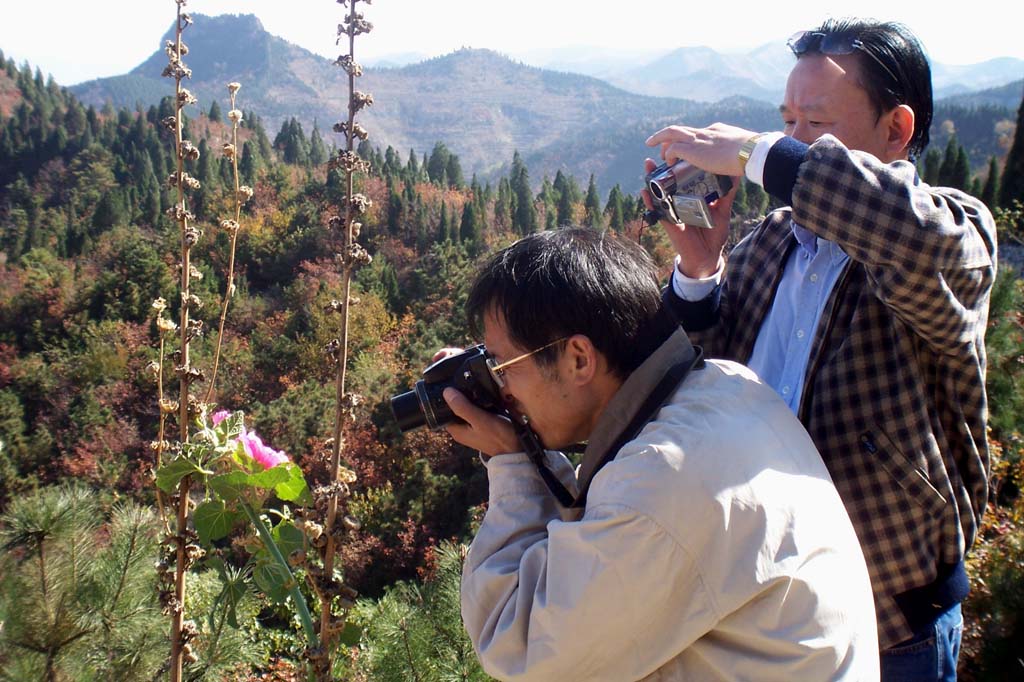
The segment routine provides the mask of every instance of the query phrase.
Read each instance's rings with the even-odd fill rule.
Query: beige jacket
[[[586,510],[578,519],[557,504],[524,454],[502,455],[489,459],[490,505],[464,566],[461,597],[464,622],[486,672],[502,680],[556,681],[712,680],[878,680],[876,619],[864,559],[841,501],[813,444],[785,404],[742,365],[717,360],[692,372],[651,423],[592,479]],[[680,330],[631,376],[609,404],[592,438],[581,469],[586,472],[591,457],[614,438],[669,365],[693,351]],[[549,464],[563,480],[575,486],[575,475],[564,456],[549,452]]]

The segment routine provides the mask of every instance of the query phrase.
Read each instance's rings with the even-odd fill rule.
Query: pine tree
[[[527,235],[537,231],[537,216],[529,181],[528,171],[518,152],[514,152],[510,182],[515,202],[514,206],[513,229],[521,235]]]
[[[995,156],[991,156],[989,162],[988,174],[979,197],[992,211],[996,208],[999,189],[999,169],[997,160]]]
[[[971,179],[970,165],[966,150],[962,145],[958,145],[956,160],[953,169],[952,182],[950,186],[965,191],[969,191],[970,187]]]
[[[452,237],[448,222],[447,208],[446,204],[442,202],[438,225],[437,238],[437,243],[442,243],[446,241],[450,241]]]
[[[443,142],[437,142],[431,152],[429,160],[426,165],[428,175],[430,182],[442,187],[446,186],[446,172],[447,172],[450,153],[446,146]]]
[[[597,229],[601,229],[603,222],[599,193],[596,184],[594,175],[592,173],[589,180],[587,193],[584,205],[585,212],[584,221],[584,225]]]
[[[218,123],[222,122],[222,113],[221,108],[217,100],[213,99],[209,110],[208,117],[211,122]]]
[[[937,184],[941,186],[951,187],[955,177],[958,151],[956,135],[950,137],[943,155],[942,161],[938,171],[937,180]]]
[[[257,145],[250,140],[243,143],[242,152],[239,164],[239,172],[242,183],[251,186],[255,185],[256,177],[260,164],[258,156]]]
[[[405,170],[405,182],[414,183],[419,180],[420,168],[417,155],[414,150],[410,148],[409,154]]]
[[[310,138],[309,149],[309,165],[315,168],[321,166],[327,162],[328,156],[327,150],[322,138],[318,127],[315,120]]]
[[[462,189],[465,185],[464,176],[458,156],[454,154],[450,154],[446,166],[446,174],[449,187],[456,189]]]
[[[400,232],[402,220],[403,206],[402,198],[395,188],[395,182],[392,176],[387,176],[386,182],[388,190],[387,226],[391,235],[398,236]]]
[[[1010,208],[1014,201],[1024,202],[1024,97],[1018,110],[1015,135],[1003,171],[999,193],[999,205],[1006,208]]]
[[[502,177],[499,181],[497,195],[494,207],[494,226],[496,230],[505,230],[510,229],[513,223],[513,216],[514,210],[512,190],[508,177]]]
[[[604,212],[609,219],[609,227],[614,231],[619,232],[623,231],[625,224],[625,213],[623,203],[625,197],[622,192],[620,187],[617,183],[610,191]]]
[[[470,253],[474,253],[478,250],[481,239],[481,231],[480,218],[478,217],[476,203],[473,201],[467,201],[464,206],[459,229],[459,238],[462,243],[466,245]]]
[[[557,212],[557,224],[561,226],[572,225],[576,223],[574,217],[575,205],[581,201],[581,193],[574,178],[563,174],[558,170],[553,186],[557,196],[556,208]]]
[[[541,189],[536,198],[537,202],[543,207],[545,226],[545,230],[554,230],[557,226],[556,196],[553,185],[546,175],[545,175],[542,181]]]
[[[84,488],[52,488],[14,499],[0,525],[0,564],[12,568],[0,585],[0,602],[4,607],[4,626],[0,631],[0,676],[9,680],[108,679],[145,681],[160,676],[164,622],[152,588],[156,576],[152,557],[157,554],[157,524],[152,511],[130,504],[117,505],[106,522],[95,494]]]

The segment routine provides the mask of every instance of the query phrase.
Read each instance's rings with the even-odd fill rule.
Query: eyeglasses
[[[508,367],[566,340],[569,337],[561,337],[529,352],[521,355],[499,364],[495,360],[494,358],[488,355],[486,362],[492,376],[499,388],[505,388],[504,375],[504,370]]]
[[[868,49],[860,39],[847,34],[837,34],[814,31],[799,31],[787,40],[787,45],[798,58],[809,52],[816,51],[829,56],[848,55],[859,50],[868,56],[884,70],[892,80],[892,84],[898,84],[899,80],[888,66],[878,56]]]

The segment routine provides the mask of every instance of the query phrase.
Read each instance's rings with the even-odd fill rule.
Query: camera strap
[[[547,466],[544,461],[545,451],[536,434],[527,423],[513,418],[513,424],[520,442],[530,459],[534,464],[544,483],[562,506],[568,508],[573,506],[575,497]]]
[[[646,424],[650,422],[661,408],[670,398],[692,370],[704,368],[704,350],[699,346],[694,346],[694,356],[673,365],[666,371],[662,378],[646,398],[632,419],[622,431],[619,436],[600,457],[592,475],[583,485],[577,496],[573,495],[546,465],[544,461],[544,450],[537,436],[528,425],[517,420],[513,420],[517,435],[525,451],[535,465],[541,477],[550,491],[562,506],[568,508],[585,508],[590,483],[601,468],[614,459],[621,448],[636,437]]]

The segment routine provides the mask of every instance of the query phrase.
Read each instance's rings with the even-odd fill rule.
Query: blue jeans
[[[896,646],[881,652],[881,682],[955,682],[958,657],[963,629],[963,621],[960,603],[938,616],[935,621],[917,632],[912,638]]]

